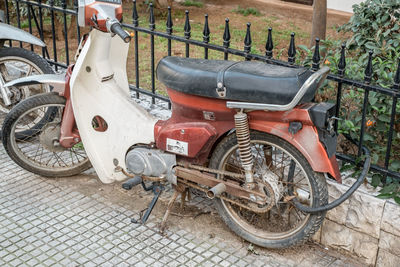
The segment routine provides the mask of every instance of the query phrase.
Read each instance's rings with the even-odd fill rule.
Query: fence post
[[[134,37],[135,57],[135,77],[136,75],[135,84],[136,88],[139,89],[139,56],[138,49],[139,51],[138,40],[138,32],[135,28],[139,26],[138,17],[139,19],[136,6],[136,0],[133,0],[133,4],[132,21],[134,27],[135,27],[134,33]],[[136,98],[139,98],[140,96],[138,91],[136,91]]]
[[[312,59],[312,68],[315,72],[316,71],[320,68],[320,60],[319,43],[320,41],[318,37],[315,40],[316,45],[315,43],[314,53]]]
[[[365,127],[366,115],[368,103],[369,94],[369,90],[367,87],[364,92],[364,97],[362,113],[361,127],[360,138],[358,146],[358,157],[360,157],[362,151],[363,139],[365,131]],[[372,67],[372,59],[373,51],[369,51],[369,56],[367,65],[364,74],[365,74],[364,79],[364,80],[366,84],[370,84],[373,72]]]
[[[208,14],[205,14],[205,22],[203,32],[203,42],[207,44],[209,43],[210,39],[210,31],[208,21]],[[207,59],[208,59],[208,49],[206,46],[204,49],[204,58]]]
[[[251,50],[251,46],[252,42],[250,28],[251,24],[249,21],[247,24],[246,35],[244,41],[244,51],[246,54],[245,58],[247,61],[251,59],[248,56]]]
[[[154,48],[154,36],[153,32],[155,29],[155,19],[154,14],[153,5],[154,4],[150,3],[150,8],[149,23],[149,27],[151,31],[150,36],[151,57],[151,89],[153,94],[155,94],[155,77],[154,73],[155,69]],[[152,104],[155,104],[155,98],[156,97],[152,96]]]
[[[225,27],[223,37],[223,46],[225,51],[224,52],[224,60],[228,60],[228,53],[227,51],[230,45],[230,40],[231,38],[229,26],[229,18],[226,18],[225,21]]]
[[[54,11],[55,10],[51,9],[50,13],[51,15],[52,32],[53,46],[53,54],[54,62],[58,62],[57,57],[57,50],[56,41],[55,24],[55,18]],[[52,8],[54,6],[54,0],[50,0],[49,4]],[[58,66],[56,65],[55,64],[55,68],[56,72],[58,70]]]
[[[190,39],[191,35],[191,28],[189,18],[189,12],[187,9],[185,12],[185,19],[184,32],[184,36],[186,40]],[[187,43],[185,43],[185,56],[188,57],[189,57],[189,44]]]
[[[272,32],[272,28],[270,28],[272,27],[268,28],[268,35],[267,39],[266,46],[265,45],[266,51],[265,56],[269,59],[271,59],[273,56],[273,47]]]
[[[296,51],[295,44],[295,33],[293,32],[292,31],[291,36],[290,43],[288,51],[288,61],[290,65],[293,65],[295,62]]]
[[[400,60],[399,58],[396,73],[394,77],[394,83],[392,87],[393,91],[393,97],[392,102],[391,113],[390,126],[388,134],[388,139],[386,151],[385,160],[384,167],[385,165],[385,170],[388,170],[391,151],[393,134],[394,130],[394,122],[396,114],[397,99],[398,97],[400,86]],[[388,174],[384,175],[383,183],[386,184],[387,175]]]
[[[171,8],[172,7],[168,6],[168,14],[166,24],[166,31],[168,35],[172,35],[173,29],[173,24],[171,12]],[[171,39],[168,39],[167,44],[168,56],[171,56]]]

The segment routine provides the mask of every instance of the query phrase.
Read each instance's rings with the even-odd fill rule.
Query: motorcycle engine
[[[176,185],[177,179],[172,170],[176,163],[176,157],[174,154],[166,153],[163,151],[156,149],[151,149],[143,147],[137,147],[128,152],[126,158],[126,164],[128,171],[132,173],[140,176],[144,175],[145,176],[165,178],[171,183]]]

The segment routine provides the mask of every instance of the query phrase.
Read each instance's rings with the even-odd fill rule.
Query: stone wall
[[[374,197],[378,192],[367,186],[362,185],[349,199],[336,208],[328,212],[325,220],[319,232],[315,235],[313,239],[325,246],[345,251],[359,257],[361,261],[369,266],[375,266],[396,267],[400,266],[400,206],[390,200],[385,200]],[[339,184],[333,181],[328,181],[330,201],[336,199],[350,187],[346,183],[353,183],[354,179],[346,179],[343,184]]]

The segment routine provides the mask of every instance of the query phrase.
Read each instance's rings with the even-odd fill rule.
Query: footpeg
[[[153,183],[153,185],[147,188],[145,187],[143,181],[142,183],[141,181],[142,185],[146,191],[151,190],[153,191],[154,195],[154,196],[148,207],[140,213],[140,217],[139,220],[137,220],[133,218],[131,220],[132,223],[141,224],[145,224],[149,217],[159,197],[164,189],[164,188],[160,183],[156,182]],[[145,212],[143,215],[142,213],[145,211]]]
[[[142,183],[142,178],[139,176],[135,176],[135,177],[130,179],[122,184],[122,188],[126,190],[131,190],[133,187]]]

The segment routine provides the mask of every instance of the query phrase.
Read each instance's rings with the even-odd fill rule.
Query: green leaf
[[[381,181],[381,175],[377,174],[373,174],[371,182],[371,185],[376,188],[376,187],[380,185]]]
[[[394,196],[393,198],[396,203],[400,205],[400,197],[398,196]]]
[[[392,196],[392,193],[387,193],[383,194],[380,194],[375,197],[382,199],[387,199],[392,198],[393,194]]]

